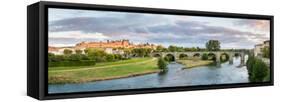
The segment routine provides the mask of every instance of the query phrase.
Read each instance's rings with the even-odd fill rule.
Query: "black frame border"
[[[39,1],[39,26],[40,24],[39,31],[39,59],[40,57],[39,66],[39,99],[44,99],[42,100],[51,99],[73,98],[90,97],[104,96],[123,95],[135,94],[152,93],[168,92],[185,91],[198,90],[215,89],[236,88],[245,87],[266,86],[270,86],[274,85],[274,70],[273,72],[274,63],[273,65],[274,60],[273,55],[274,57],[274,49],[273,45],[274,39],[273,35],[274,31],[273,26],[274,26],[273,15],[259,15],[249,14],[227,13],[215,12],[195,11],[181,10],[169,9],[151,8],[133,7],[121,6],[103,5],[72,3],[53,2],[43,1]],[[253,19],[270,20],[270,51],[271,49],[270,58],[270,82],[248,83],[223,84],[213,85],[206,85],[190,86],[172,87],[154,88],[136,89],[116,90],[110,91],[88,92],[63,93],[55,94],[48,94],[48,63],[48,50],[47,52],[48,46],[48,8],[58,8],[71,9],[94,10],[110,11],[125,12],[148,13],[158,14],[179,15],[198,16],[213,17],[236,18],[249,19]]]

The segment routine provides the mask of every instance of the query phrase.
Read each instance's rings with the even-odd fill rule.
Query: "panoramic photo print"
[[[143,13],[121,12],[104,11],[69,9],[50,8],[48,10],[48,94],[82,92],[90,92],[119,90],[153,88],[187,86],[210,85],[265,82],[270,81],[270,20],[233,18],[213,17],[197,16],[158,14]]]

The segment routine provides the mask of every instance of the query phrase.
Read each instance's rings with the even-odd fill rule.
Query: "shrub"
[[[247,68],[249,77],[249,80],[252,82],[259,82],[268,81],[269,79],[270,74],[269,71],[269,67],[260,59],[258,59],[252,56],[251,55],[248,59],[248,61],[246,63]]]
[[[63,53],[66,55],[72,54],[74,52],[72,50],[68,49],[64,49]]]
[[[78,49],[79,50],[75,50],[75,53],[78,54],[82,54],[83,51]]]
[[[78,61],[82,60],[82,56],[79,54],[71,54],[68,59],[68,60],[73,61]]]
[[[270,48],[268,47],[266,47],[262,49],[262,56],[266,58],[269,58],[270,56]]]
[[[267,76],[269,71],[269,68],[267,66],[262,60],[258,59],[257,59],[254,64],[253,67],[252,72],[252,76],[250,80],[252,81],[250,82],[263,82]]]
[[[158,59],[158,63],[157,64],[159,69],[163,70],[167,70],[167,62],[161,57],[159,58]]]
[[[106,61],[114,61],[115,60],[115,56],[112,54],[107,54],[106,57]]]
[[[248,61],[247,59],[246,65],[248,72],[248,73],[250,77],[252,72],[253,66],[254,64],[256,59],[252,56],[249,56]]]
[[[123,57],[119,54],[114,54],[114,58],[117,60],[121,60],[122,58]]]
[[[48,60],[49,58],[49,62],[57,62],[66,60],[66,57],[63,55],[56,55],[52,56],[49,56]]]

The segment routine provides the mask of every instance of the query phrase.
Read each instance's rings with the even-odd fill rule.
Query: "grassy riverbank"
[[[194,67],[208,65],[213,63],[213,61],[211,60],[201,60],[190,59],[186,60],[177,60],[178,63],[185,65],[184,69],[193,68]]]
[[[49,75],[48,79],[48,83],[50,84],[54,84],[75,83],[79,83],[95,81],[106,80],[121,78],[134,76],[152,73],[158,72],[160,71],[157,66],[157,59],[155,58],[136,58],[128,60],[113,62],[98,63],[94,66],[82,67],[53,67],[49,68],[48,75]]]

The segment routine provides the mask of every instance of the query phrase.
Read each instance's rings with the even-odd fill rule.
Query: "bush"
[[[256,59],[252,56],[249,56],[249,57],[246,63],[247,68],[249,76],[251,76],[252,71],[253,67],[254,64]]]
[[[159,69],[164,70],[164,71],[167,70],[167,62],[161,57],[159,58],[158,59],[158,63],[157,64]]]
[[[259,60],[256,60],[253,66],[252,72],[252,76],[250,80],[252,81],[250,82],[263,82],[267,76],[269,72],[269,68],[267,66],[262,60],[258,59]]]
[[[96,64],[95,61],[91,60],[86,60],[88,61],[82,60],[84,61],[67,61],[53,62],[48,62],[48,66],[51,67],[64,67],[79,66],[91,66]]]
[[[115,60],[115,56],[112,54],[107,54],[106,57],[106,61],[114,61]]]
[[[270,76],[269,73],[270,75],[269,71],[269,67],[260,59],[258,59],[252,56],[251,55],[248,59],[248,62],[247,60],[246,65],[248,70],[249,80],[252,82],[259,82],[268,81],[269,79],[268,75],[269,76]]]
[[[69,61],[78,61],[82,60],[82,56],[79,54],[71,54],[68,58]]]
[[[268,47],[266,47],[262,49],[262,56],[266,58],[270,58],[270,48]]]
[[[47,56],[49,57],[48,60],[50,62],[57,62],[66,60],[66,57],[63,55],[53,55],[55,56],[49,55],[51,56]]]
[[[68,55],[73,53],[73,51],[69,49],[64,49],[63,53],[65,54],[63,55]]]
[[[114,54],[114,58],[117,60],[121,60],[122,58],[123,57],[119,54]]]
[[[208,60],[208,54],[204,53],[202,56],[202,60]]]

